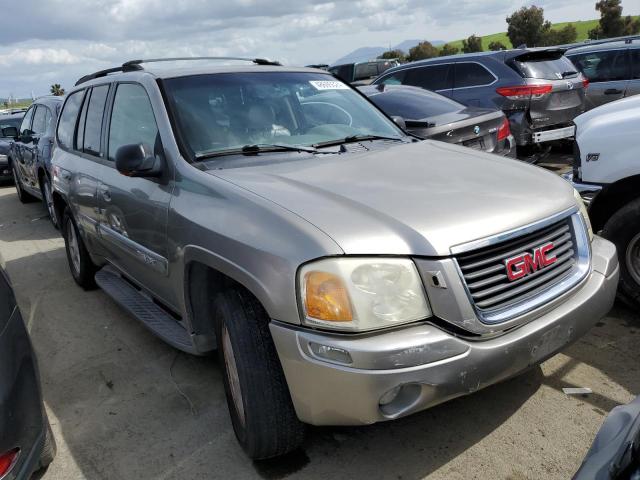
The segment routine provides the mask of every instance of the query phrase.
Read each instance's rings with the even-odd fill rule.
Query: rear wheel
[[[224,372],[224,381],[227,400],[233,427],[238,441],[251,459],[262,459],[282,455],[298,448],[304,437],[304,426],[297,418],[278,356],[268,328],[269,317],[256,299],[240,289],[231,289],[217,296],[215,312],[216,332],[220,362]]]
[[[72,275],[77,284],[86,290],[92,289],[96,287],[94,276],[98,268],[91,260],[90,256],[85,246],[74,219],[68,206],[65,210],[63,220],[63,233],[69,266]]]
[[[59,222],[57,217],[57,213],[55,207],[52,194],[51,183],[48,177],[44,175],[41,180],[41,186],[42,192],[43,202],[48,212],[51,222],[56,229],[59,228]]]
[[[21,203],[28,203],[32,202],[36,200],[36,198],[24,190],[18,174],[16,170],[15,166],[12,165],[12,171],[14,182],[16,189],[18,197]]]
[[[51,464],[55,457],[57,450],[57,448],[51,427],[49,422],[47,418],[46,424],[45,439],[44,438],[43,448],[40,457],[38,465],[38,469],[43,469],[47,467]]]
[[[606,223],[602,233],[604,237],[614,242],[617,248],[621,271],[619,290],[623,299],[635,306],[640,306],[640,199],[629,203],[616,212]]]

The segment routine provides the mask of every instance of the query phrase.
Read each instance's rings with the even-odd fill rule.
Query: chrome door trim
[[[103,224],[99,224],[97,229],[101,237],[108,242],[124,251],[143,264],[163,275],[168,275],[168,259],[137,243],[127,237]]]

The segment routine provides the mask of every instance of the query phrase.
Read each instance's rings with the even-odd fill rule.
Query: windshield
[[[348,86],[330,76],[317,73],[265,72],[196,75],[169,79],[165,83],[168,100],[174,113],[177,133],[193,158],[236,150],[248,145],[288,145],[305,147],[338,141],[353,136],[375,136],[403,138],[405,134],[378,110]]]

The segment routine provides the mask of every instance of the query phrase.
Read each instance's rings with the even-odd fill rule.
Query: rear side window
[[[459,88],[483,86],[489,85],[495,81],[495,77],[483,66],[477,63],[464,62],[455,64],[455,78],[454,87]]]
[[[135,144],[145,144],[155,149],[158,138],[158,130],[150,100],[144,88],[138,84],[119,84],[116,91],[111,117],[109,133],[108,150],[109,159],[114,161],[117,150],[124,145]]]
[[[103,114],[108,92],[108,85],[104,85],[92,88],[91,94],[86,111],[86,115],[84,127],[83,144],[82,150],[86,153],[97,156],[99,156],[101,150],[100,146]]]
[[[629,68],[627,51],[623,49],[616,50],[593,52],[574,55],[570,57],[577,68],[592,82],[600,82],[626,80],[629,78]]]
[[[38,106],[34,115],[31,130],[37,135],[41,135],[45,133],[47,129],[47,117],[48,109],[41,105]]]
[[[31,133],[31,122],[34,112],[37,107],[33,106],[27,112],[23,118],[19,131],[20,135],[27,135]]]
[[[450,89],[453,88],[452,73],[451,63],[450,64],[436,65],[408,69],[404,79],[403,84],[422,88],[433,91]]]
[[[57,131],[58,144],[66,148],[73,148],[73,144],[74,134],[78,116],[85,91],[81,90],[70,94],[64,105],[60,118]]]
[[[577,70],[570,60],[565,55],[557,58],[549,57],[532,58],[524,61],[515,60],[515,64],[519,72],[526,78],[553,80],[575,77],[577,74]]]

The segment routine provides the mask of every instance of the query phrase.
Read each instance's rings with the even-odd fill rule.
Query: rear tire
[[[284,374],[268,327],[269,317],[256,299],[240,289],[231,289],[218,295],[215,300],[215,324],[219,358],[223,373],[227,401],[233,426],[237,439],[249,457],[253,459],[263,459],[282,455],[297,449],[304,439],[304,426],[298,419],[293,406]]]
[[[12,170],[14,182],[19,200],[24,204],[33,202],[37,200],[36,198],[24,190],[19,176],[14,166],[12,164]]]
[[[57,448],[55,439],[49,422],[47,418],[46,425],[45,437],[43,445],[43,449],[41,453],[38,465],[38,470],[43,469],[49,466],[53,461],[55,457],[57,452]]]
[[[57,217],[57,214],[53,200],[51,185],[49,178],[45,175],[41,178],[41,182],[42,200],[44,205],[48,212],[50,220],[55,229],[59,229],[59,221]]]
[[[96,285],[94,277],[98,267],[93,263],[85,246],[74,219],[68,206],[64,211],[63,222],[63,233],[65,245],[70,271],[76,283],[85,290],[95,289]]]
[[[602,232],[603,236],[613,242],[617,248],[621,272],[619,286],[619,293],[622,299],[633,306],[640,307],[640,199],[636,199],[619,209],[606,223]]]

